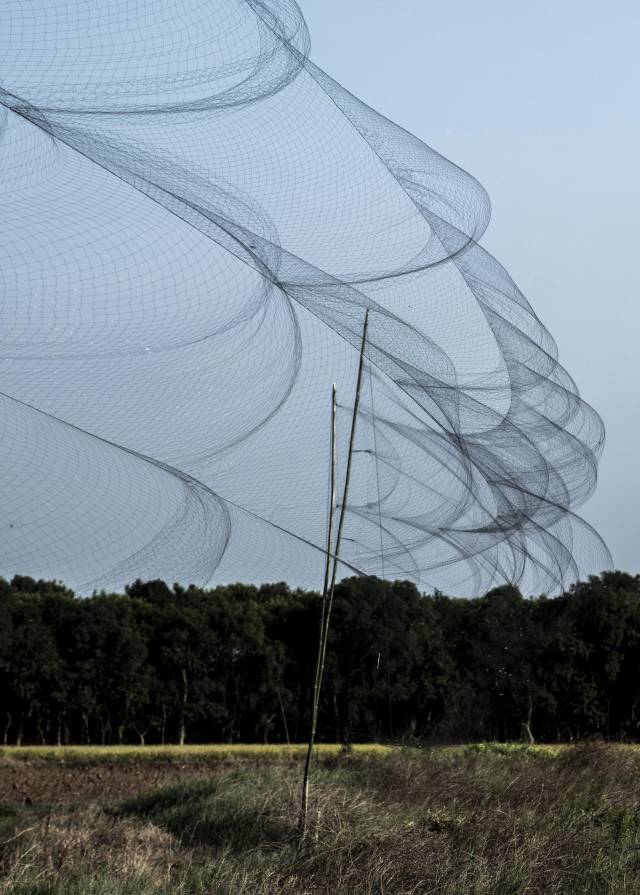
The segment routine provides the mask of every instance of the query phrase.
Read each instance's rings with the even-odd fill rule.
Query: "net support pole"
[[[311,728],[304,769],[299,829],[301,840],[306,837],[308,813],[310,768],[317,727],[320,696],[324,669],[331,614],[335,589],[345,515],[348,498],[352,461],[364,366],[364,352],[367,336],[369,311],[366,309],[364,321],[354,403],[349,442],[345,475],[335,546],[332,552],[333,519],[336,494],[336,455],[337,451],[336,426],[336,387],[333,385],[332,398],[331,458],[330,486],[331,490],[324,585],[322,599],[321,626],[314,684]]]
[[[302,838],[306,835],[308,809],[310,768],[317,727],[320,691],[320,685],[322,674],[322,647],[325,634],[325,628],[327,601],[329,590],[333,544],[333,527],[336,505],[336,476],[337,444],[336,431],[337,403],[336,384],[332,388],[331,418],[330,459],[330,491],[328,515],[325,571],[322,598],[320,632],[313,691],[312,714],[310,733],[305,762],[303,780],[301,810],[299,822],[299,830]]]

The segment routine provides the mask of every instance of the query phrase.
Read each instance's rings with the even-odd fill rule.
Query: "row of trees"
[[[282,583],[258,587],[236,584],[208,590],[137,581],[122,594],[99,594],[81,600],[61,584],[17,576],[9,583],[0,578],[0,722],[5,743],[296,742],[307,736],[320,610],[319,594],[290,588]],[[449,741],[530,738],[565,741],[589,735],[640,739],[640,576],[609,572],[576,585],[561,597],[526,599],[512,586],[499,587],[478,600],[420,595],[410,582],[385,583],[375,578],[348,578],[337,586],[319,728],[321,739],[336,741]]]

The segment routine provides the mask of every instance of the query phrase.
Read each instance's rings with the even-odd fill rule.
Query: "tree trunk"
[[[528,699],[527,712],[527,716],[526,720],[522,722],[522,729],[528,740],[532,745],[536,742],[532,732],[533,702],[531,694],[529,694]]]
[[[166,701],[163,699],[161,704],[162,706],[161,737],[161,745],[164,746],[166,739],[166,724],[167,718]]]
[[[262,725],[263,729],[263,744],[268,746],[269,737],[269,733],[273,725],[273,721],[276,716],[274,715],[270,715],[265,717]]]
[[[287,746],[291,746],[291,743],[286,715],[280,688],[278,685],[277,690],[277,694],[282,717],[285,736]]]
[[[529,720],[522,722],[522,728],[524,733],[530,744],[535,744],[535,740],[531,728]]]
[[[183,685],[180,704],[179,731],[179,744],[181,747],[185,745],[186,735],[186,708],[188,700],[188,693],[189,689],[188,680],[186,669],[182,668],[181,671],[181,676]]]
[[[298,742],[299,736],[299,728],[301,716],[301,706],[302,690],[300,682],[298,680],[296,694],[296,703],[297,709],[295,713],[295,724],[293,734],[293,742]]]

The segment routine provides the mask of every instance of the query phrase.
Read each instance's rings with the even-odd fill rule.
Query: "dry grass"
[[[311,829],[305,848],[299,850],[295,833],[300,771],[298,763],[244,764],[206,780],[193,781],[138,795],[119,805],[53,811],[37,806],[5,811],[2,853],[3,895],[267,895],[335,895],[582,895],[640,895],[640,751],[633,748],[589,744],[556,750],[498,746],[324,757],[316,770]]]

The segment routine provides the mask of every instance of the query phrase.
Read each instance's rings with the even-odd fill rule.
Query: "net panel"
[[[413,579],[422,587],[475,594],[505,580],[550,593],[611,563],[606,546],[576,511],[594,490],[604,435],[602,423],[560,364],[554,341],[507,272],[479,243],[491,217],[488,195],[473,177],[349,93],[309,59],[309,37],[301,12],[291,0],[175,0],[106,0],[97,6],[77,0],[1,4],[3,224],[1,235],[0,371],[4,457],[0,477],[4,505],[0,572],[61,578],[81,591],[121,587],[136,576],[191,582],[280,579],[313,588],[322,581],[326,527],[330,384],[338,388],[338,479],[341,490],[364,317],[368,310],[367,383],[361,399],[341,570]]]

